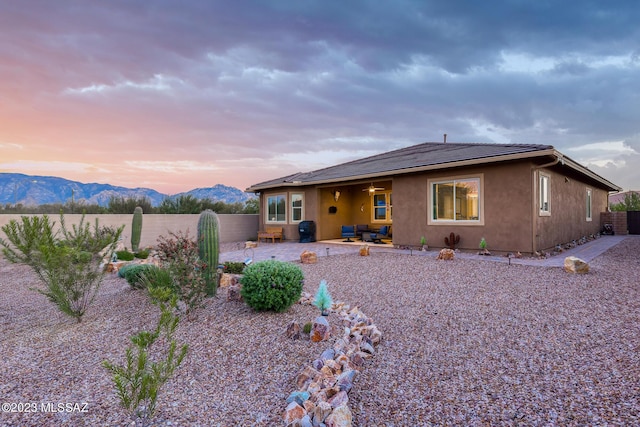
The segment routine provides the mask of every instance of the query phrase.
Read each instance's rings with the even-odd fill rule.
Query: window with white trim
[[[266,217],[264,221],[274,223],[281,223],[286,222],[286,194],[276,194],[267,196],[266,201],[267,206],[266,213]]]
[[[304,193],[291,193],[291,221],[295,223],[303,221],[304,215],[303,207],[304,205]]]
[[[481,177],[471,177],[469,178],[463,178],[447,180],[442,180],[430,182],[431,200],[431,216],[430,220],[436,222],[449,222],[454,221],[477,222],[481,222],[481,208],[482,204],[481,183]]]
[[[592,190],[588,188],[586,190],[586,221],[590,222],[591,220],[592,222]]]
[[[550,176],[539,173],[539,216],[550,216]]]
[[[372,222],[387,222],[392,221],[392,192],[376,192],[371,196],[372,206]]]

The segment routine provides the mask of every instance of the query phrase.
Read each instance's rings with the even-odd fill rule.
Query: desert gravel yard
[[[590,274],[573,276],[560,269],[464,259],[437,261],[434,257],[372,252],[372,256],[347,255],[320,257],[317,264],[303,265],[306,292],[314,293],[321,279],[326,279],[333,298],[358,307],[376,323],[384,338],[355,381],[349,396],[354,426],[401,426],[640,425],[640,236],[631,236],[591,262]],[[142,291],[131,291],[125,280],[108,274],[98,297],[80,324],[63,315],[41,295],[27,289],[39,285],[30,269],[0,260],[0,403],[35,404],[36,413],[0,412],[1,426],[123,426],[131,423],[120,408],[109,376],[100,363],[106,359],[122,364],[129,336],[144,328],[152,328],[159,312]],[[294,376],[331,344],[287,339],[285,328],[293,320],[302,324],[312,320],[318,313],[316,308],[297,304],[284,314],[255,313],[244,304],[227,300],[223,289],[192,321],[182,320],[175,338],[191,347],[186,359],[161,393],[154,426],[281,426],[286,397],[295,389]],[[79,403],[86,412],[43,412],[48,403]]]

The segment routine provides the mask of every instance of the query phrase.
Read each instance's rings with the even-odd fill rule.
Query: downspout
[[[532,249],[531,254],[536,253],[537,249],[536,229],[538,213],[538,204],[537,206],[538,198],[538,181],[536,172],[541,169],[551,167],[557,165],[561,160],[561,155],[557,154],[554,154],[555,160],[546,164],[531,167],[532,181]]]

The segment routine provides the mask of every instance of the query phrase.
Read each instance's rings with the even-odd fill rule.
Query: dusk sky
[[[170,194],[219,183],[240,188],[300,171],[308,171],[423,142],[441,141],[446,132],[448,142],[547,143],[626,190],[640,188],[640,4],[636,1],[330,1],[220,1],[106,0],[100,1],[0,0],[0,171],[57,176],[78,181],[150,188]]]

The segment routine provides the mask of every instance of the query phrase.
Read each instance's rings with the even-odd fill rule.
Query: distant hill
[[[36,176],[13,173],[0,173],[0,204],[5,205],[21,204],[25,206],[34,206],[44,204],[66,203],[72,200],[77,203],[82,202],[107,206],[111,197],[138,198],[144,197],[148,198],[153,206],[157,206],[167,197],[175,198],[184,195],[191,195],[196,198],[231,203],[242,202],[255,197],[236,188],[218,184],[209,188],[199,188],[173,195],[164,194],[150,188],[130,188],[115,186],[109,184],[87,183],[87,184],[51,176]]]

